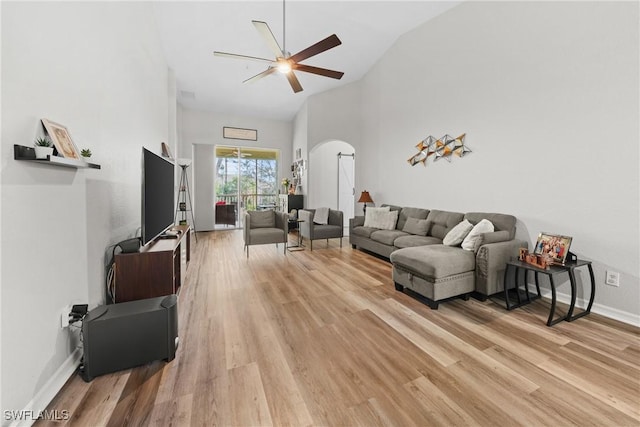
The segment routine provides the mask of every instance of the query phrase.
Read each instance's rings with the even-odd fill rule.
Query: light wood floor
[[[346,237],[342,248],[334,241],[315,241],[314,250],[283,253],[280,245],[251,246],[251,258],[245,259],[241,231],[198,233],[198,242],[179,301],[180,343],[176,358],[169,364],[160,361],[138,368],[96,378],[89,385],[75,374],[48,408],[70,411],[70,425],[253,426],[434,426],[438,425],[527,426],[640,426],[640,330],[593,314],[571,323],[563,322],[549,329],[545,324],[549,305],[543,299],[509,313],[493,301],[459,300],[445,303],[435,312],[416,299],[394,290],[389,263],[358,250],[352,250]]]

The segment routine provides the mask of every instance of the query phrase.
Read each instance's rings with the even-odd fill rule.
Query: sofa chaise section
[[[405,287],[419,294],[427,299],[427,304],[433,309],[437,309],[439,301],[460,295],[469,296],[475,289],[474,271],[476,266],[475,256],[472,252],[463,250],[459,248],[443,245],[430,245],[405,248],[391,253],[391,261],[393,265],[392,276],[396,290],[403,291]]]
[[[399,249],[391,254],[390,260],[393,265],[392,275],[396,289],[402,291],[405,287],[425,297],[430,307],[436,309],[439,301],[462,295],[466,298],[472,293],[482,299],[503,290],[503,279],[506,262],[518,253],[520,247],[527,244],[514,239],[516,219],[511,215],[475,212],[465,214],[463,219],[475,225],[484,219],[489,220],[493,225],[495,231],[481,234],[474,247],[469,250],[457,246],[433,245]]]
[[[404,208],[387,204],[391,210],[400,210],[398,223],[395,230],[379,230],[369,227],[364,227],[364,217],[355,217],[350,220],[350,242],[354,248],[358,247],[389,259],[393,265],[393,279],[397,290],[410,289],[426,298],[431,308],[437,308],[439,301],[459,295],[467,296],[471,293],[480,300],[502,291],[506,262],[518,254],[519,247],[527,247],[527,243],[515,239],[516,218],[511,215],[496,213],[474,212],[467,213],[411,208]],[[465,220],[476,226],[483,218],[493,223],[494,231],[481,234],[473,248],[466,250],[458,246],[449,246],[442,244],[445,237],[456,225]],[[406,231],[405,225],[409,219],[426,220],[427,232],[423,235],[417,235]]]

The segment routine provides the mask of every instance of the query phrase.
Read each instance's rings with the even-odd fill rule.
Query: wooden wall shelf
[[[49,156],[45,159],[36,159],[35,154],[35,150],[31,147],[14,144],[14,160],[27,161],[38,163],[77,169],[84,168],[101,169],[101,165],[81,160],[72,159],[56,156]]]

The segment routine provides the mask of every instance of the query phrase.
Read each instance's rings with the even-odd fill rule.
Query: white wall
[[[323,164],[319,159],[313,160],[310,154],[318,146],[333,140],[347,142],[353,152],[354,147],[362,147],[367,145],[361,143],[362,123],[360,83],[356,83],[343,86],[339,88],[321,93],[310,97],[296,116],[294,122],[294,149],[301,148],[303,157],[308,165],[308,170],[303,177],[303,192],[306,196],[305,207],[314,208],[328,202],[330,197],[327,192],[337,188],[337,184],[327,183],[320,171],[326,167],[334,167],[332,159],[328,164]],[[367,154],[368,149],[364,150],[364,157],[360,157],[360,150],[356,156],[355,163],[355,169],[365,168],[368,163]],[[356,195],[362,190],[358,182],[358,175],[356,172]],[[361,207],[356,207],[356,213],[362,214]],[[324,188],[333,185],[331,190]]]
[[[638,2],[465,2],[400,38],[355,88],[347,87],[312,97],[309,101],[309,144],[352,131],[352,120],[341,120],[336,114],[360,111],[362,135],[347,139],[356,149],[356,191],[367,188],[376,202],[460,211],[484,211],[510,213],[518,218],[518,236],[533,242],[541,231],[573,236],[572,251],[594,262],[597,284],[595,310],[633,323],[640,323],[639,222],[639,68]],[[458,135],[467,132],[466,143],[474,152],[466,157],[411,167],[406,160],[416,152],[415,145],[426,136]],[[621,272],[620,288],[604,286],[604,276],[607,269]],[[568,292],[568,283],[563,284],[560,292]]]
[[[292,151],[294,160],[301,160],[295,157],[295,153],[299,149],[301,153],[301,157],[308,165],[308,129],[307,125],[308,121],[308,116],[307,112],[309,103],[305,102],[294,119],[293,126]],[[308,174],[304,173],[301,180],[301,193],[305,195],[305,200],[304,207],[309,207],[308,201],[306,200],[309,193],[308,190]]]
[[[346,142],[333,140],[315,146],[309,153],[308,170],[307,170],[309,186],[307,205],[308,208],[328,207],[332,209],[338,209],[338,153],[349,154],[353,154],[354,150],[352,146]]]
[[[214,146],[209,144],[193,144],[194,159],[193,166],[194,188],[194,213],[196,225],[196,230],[206,231],[215,229],[214,200],[215,162],[214,157]]]
[[[308,151],[318,144],[330,140],[340,140],[352,143],[360,142],[362,131],[360,103],[361,99],[361,87],[359,83],[352,83],[339,88],[318,94],[309,98],[308,103],[308,130]]]
[[[280,150],[278,181],[285,176],[291,177],[290,166],[292,162],[292,123],[283,121],[223,114],[181,108],[180,145],[180,151],[183,157],[190,157],[194,146],[203,144],[207,147],[196,147],[195,152],[200,157],[195,160],[192,174],[194,185],[194,200],[196,228],[199,231],[211,230],[214,223],[214,213],[213,186],[209,183],[200,181],[209,179],[214,174],[200,168],[214,168],[213,157],[213,150],[215,145],[268,148]],[[258,141],[248,141],[233,139],[226,139],[222,137],[223,127],[231,127],[257,129]]]
[[[77,340],[59,326],[61,308],[72,303],[89,303],[92,307],[104,301],[105,255],[108,247],[125,238],[133,236],[140,224],[141,149],[143,145],[159,153],[161,141],[170,142],[168,120],[170,116],[168,92],[172,85],[159,43],[150,4],[107,2],[97,3],[2,2],[2,195],[2,410],[42,409],[75,368]],[[12,144],[31,145],[35,137],[42,132],[39,121],[43,117],[65,124],[79,148],[91,148],[92,160],[102,166],[102,170],[78,170],[14,161]]]

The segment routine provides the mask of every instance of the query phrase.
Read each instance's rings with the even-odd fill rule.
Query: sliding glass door
[[[246,210],[257,210],[275,208],[277,204],[278,190],[277,175],[279,150],[228,146],[216,146],[215,153],[215,215],[216,229],[222,229],[232,227],[243,227],[242,221]]]

